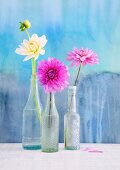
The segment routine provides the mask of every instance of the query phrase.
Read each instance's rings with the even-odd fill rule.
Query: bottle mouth
[[[68,89],[72,90],[76,90],[77,86],[69,86]]]
[[[37,75],[33,75],[35,76],[31,75],[30,78],[30,80],[33,80],[35,78],[37,81],[38,79]]]
[[[76,94],[76,88],[78,87],[74,86],[69,86],[68,89],[68,93],[74,95]]]

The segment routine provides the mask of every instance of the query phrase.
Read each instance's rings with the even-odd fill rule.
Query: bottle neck
[[[76,113],[76,86],[70,86],[68,89],[68,113]]]
[[[47,93],[47,100],[45,109],[45,113],[51,115],[55,113],[56,111],[55,98],[53,93],[49,93],[48,95]]]
[[[26,104],[26,108],[32,109],[30,108],[35,109],[37,108],[37,110],[40,105],[39,98],[38,88],[37,81],[37,80],[36,76],[32,77],[34,76],[31,76],[30,83],[30,87],[29,96]]]
[[[38,92],[38,81],[36,76],[31,76],[30,82],[30,86],[29,99],[32,98],[36,98],[37,101],[39,97]]]
[[[36,76],[31,76],[30,83],[30,92],[31,94],[37,92],[38,92],[38,81]]]

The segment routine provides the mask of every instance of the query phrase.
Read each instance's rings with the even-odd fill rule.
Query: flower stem
[[[38,119],[39,117],[40,122],[42,122],[41,114],[39,109],[39,105],[36,97],[36,62],[34,58],[30,59],[32,60],[32,76],[33,80],[32,78],[33,82],[32,80],[33,86],[33,90],[34,100],[38,114]],[[30,37],[29,33],[27,29],[25,29],[27,35],[30,40]]]
[[[48,125],[50,129],[52,122],[51,113],[51,109],[52,105],[51,107],[52,103],[52,93],[50,91],[50,99],[49,103],[50,101],[49,112],[49,125]]]
[[[36,76],[36,62],[34,58],[32,58],[32,76]]]
[[[27,29],[25,29],[27,35],[30,40],[30,36],[29,33]]]
[[[78,70],[78,73],[76,77],[76,79],[74,85],[75,86],[77,86],[79,77],[80,76],[80,72],[82,64],[81,62]]]
[[[36,63],[34,58],[32,58],[32,76],[36,76]],[[27,35],[30,40],[30,35],[27,29],[25,29]]]
[[[50,93],[50,104],[49,113],[49,117],[51,114],[51,108],[52,96],[51,91]]]
[[[32,80],[33,86],[33,95],[36,108],[37,109],[38,117],[40,121],[41,123],[42,121],[42,119],[39,107],[39,105],[38,101],[36,97],[36,90],[37,92],[36,85],[36,76],[33,76],[33,82]]]

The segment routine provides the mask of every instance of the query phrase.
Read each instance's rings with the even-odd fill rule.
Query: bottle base
[[[46,148],[48,149],[42,149],[42,153],[43,152],[49,153],[58,152],[58,149],[50,148]]]
[[[41,149],[41,145],[25,145],[24,144],[23,149],[28,150],[40,150]]]
[[[72,146],[67,146],[66,145],[65,150],[80,150],[80,147],[76,146],[78,147]]]

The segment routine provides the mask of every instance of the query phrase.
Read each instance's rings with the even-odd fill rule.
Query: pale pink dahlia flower
[[[45,53],[44,46],[46,45],[47,41],[46,37],[47,36],[43,35],[40,37],[39,38],[37,34],[33,34],[29,40],[23,40],[23,42],[20,46],[19,44],[19,48],[17,48],[15,52],[18,54],[23,55],[25,55],[26,56],[24,60],[25,61],[26,61],[33,58],[36,60],[39,56],[40,55],[44,55]]]
[[[86,49],[81,48],[81,49],[74,48],[74,50],[68,53],[67,58],[67,60],[72,62],[71,66],[79,66],[81,63],[84,67],[86,64],[94,65],[92,64],[98,64],[99,62],[97,56],[93,51],[86,48]]]
[[[58,60],[54,58],[49,58],[47,62],[47,60],[42,60],[44,61],[39,62],[37,74],[39,80],[42,86],[43,84],[45,91],[45,92],[49,93],[52,92],[53,92],[53,93],[57,91],[62,90],[66,87],[67,87],[69,83],[68,84],[69,76],[68,69],[63,63]]]

